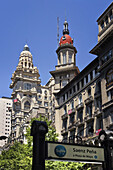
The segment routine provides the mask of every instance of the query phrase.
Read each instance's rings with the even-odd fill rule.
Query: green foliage
[[[18,143],[16,142],[13,146],[12,145],[8,151],[3,151],[1,155],[0,156],[0,169],[7,170],[30,170],[31,168],[32,162],[32,158],[30,152],[30,151],[27,145]]]
[[[83,170],[83,168],[84,164],[82,163],[68,162],[54,161],[46,161],[46,165],[45,163],[46,167],[45,169],[48,170]]]

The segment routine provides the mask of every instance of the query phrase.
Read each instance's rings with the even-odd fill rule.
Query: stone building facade
[[[14,89],[13,90],[11,98],[13,99],[12,118],[12,132],[11,130],[12,141],[19,140],[20,140],[25,143],[26,141],[25,139],[26,127],[28,127],[30,119],[34,117],[38,117],[40,114],[44,115],[47,113],[48,105],[48,96],[49,90],[48,92],[48,87],[44,86],[41,86],[41,81],[39,78],[39,72],[36,66],[34,68],[32,55],[28,46],[29,45],[25,45],[23,50],[20,55],[18,65],[15,71],[12,75],[12,83],[10,84],[10,88]]]
[[[98,42],[96,46],[89,52],[98,56],[79,73],[64,87],[57,93],[55,94],[56,98],[55,117],[55,125],[60,139],[66,142],[69,140],[74,140],[75,136],[79,136],[83,139],[89,141],[93,139],[94,142],[97,137],[99,132],[101,129],[107,130],[105,129],[113,130],[113,73],[113,2],[97,20],[99,29],[98,38]],[[60,49],[66,42],[63,45],[60,40]]]

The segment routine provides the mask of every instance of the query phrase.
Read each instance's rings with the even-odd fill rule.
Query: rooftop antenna
[[[57,17],[57,47],[59,47],[59,17]]]

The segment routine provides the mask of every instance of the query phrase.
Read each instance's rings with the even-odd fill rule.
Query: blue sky
[[[111,3],[111,0],[18,0],[4,0],[0,2],[0,65],[0,97],[5,96],[10,97],[12,90],[8,89],[11,82],[11,78],[12,74],[15,70],[19,60],[19,56],[25,44],[27,43],[33,56],[33,61],[34,65],[38,67],[42,84],[43,86],[49,80],[50,76],[49,71],[55,70],[55,66],[57,63],[57,57],[56,53],[57,45],[57,17],[59,17],[59,29],[60,37],[62,36],[63,24],[66,16],[67,20],[69,24],[70,35],[74,40],[74,45],[77,49],[76,63],[80,70],[81,70],[97,56],[89,54],[89,51],[95,46],[97,42],[98,28],[96,20]]]

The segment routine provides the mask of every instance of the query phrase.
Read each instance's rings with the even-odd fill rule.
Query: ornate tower
[[[12,79],[11,77],[12,82],[9,87],[13,89],[12,95],[13,101],[12,121],[12,140],[20,140],[19,137],[20,129],[21,125],[25,123],[25,126],[27,126],[27,122],[25,121],[29,116],[36,117],[37,113],[38,113],[39,107],[37,99],[37,95],[39,91],[40,93],[40,84],[41,82],[39,78],[39,72],[37,68],[33,66],[32,55],[30,52],[28,45],[25,45],[23,50],[20,55],[18,65],[15,71],[12,75]],[[23,138],[22,140],[24,140]]]
[[[56,51],[58,58],[58,62],[56,66],[56,70],[50,72],[53,77],[54,77],[55,81],[55,92],[57,92],[61,89],[72,79],[77,75],[78,75],[79,71],[78,67],[76,65],[76,61],[75,57],[77,52],[76,48],[73,45],[73,39],[70,37],[69,32],[68,26],[68,22],[65,20],[64,24],[63,35],[60,40],[58,49]]]

